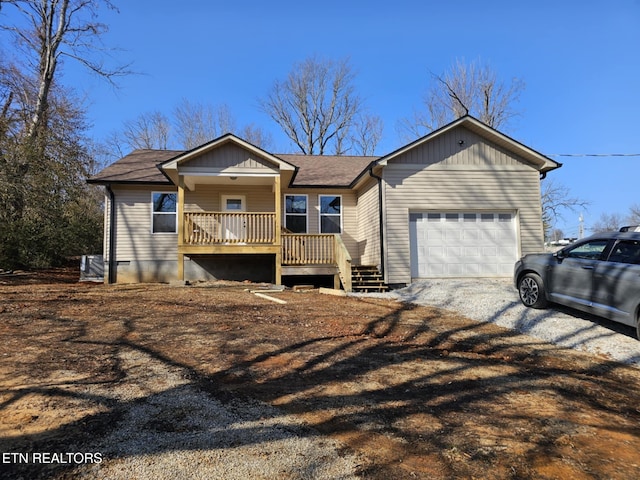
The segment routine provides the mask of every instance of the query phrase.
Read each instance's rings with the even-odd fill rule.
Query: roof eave
[[[124,185],[173,185],[173,182],[169,181],[137,180],[117,180],[95,179],[88,179],[85,181],[89,184],[102,185],[117,185],[115,184]]]

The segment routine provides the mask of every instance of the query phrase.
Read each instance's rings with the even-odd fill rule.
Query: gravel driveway
[[[621,324],[558,306],[543,310],[530,309],[523,306],[520,301],[517,292],[510,279],[449,279],[418,281],[405,288],[382,294],[376,295],[422,305],[427,305],[456,311],[472,319],[492,323],[521,332],[564,347],[577,349],[605,356],[620,362],[640,367],[640,342],[635,337],[635,329]]]

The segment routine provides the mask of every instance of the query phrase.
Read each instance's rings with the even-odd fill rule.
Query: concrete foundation
[[[189,282],[204,281],[226,280],[262,282],[273,282],[275,277],[275,255],[253,254],[245,255],[208,255],[185,257],[184,262],[184,280]],[[168,283],[178,279],[178,268],[177,260],[134,261],[117,261],[116,283]],[[108,265],[105,265],[105,278],[108,278]]]

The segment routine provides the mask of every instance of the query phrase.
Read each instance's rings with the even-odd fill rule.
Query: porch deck
[[[282,233],[277,224],[276,214],[272,212],[184,212],[182,223],[182,232],[179,243],[179,254],[275,254],[277,259],[276,267],[280,274],[295,275],[320,275],[333,274],[338,275],[345,290],[351,291],[351,258],[339,234],[304,234]]]

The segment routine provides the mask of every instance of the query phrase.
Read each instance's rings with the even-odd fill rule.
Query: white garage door
[[[456,277],[507,277],[512,275],[514,264],[517,258],[517,243],[515,215],[510,213],[461,213],[410,213],[411,261],[411,270],[413,278]]]

